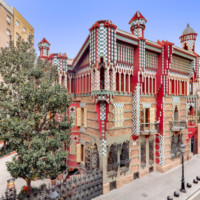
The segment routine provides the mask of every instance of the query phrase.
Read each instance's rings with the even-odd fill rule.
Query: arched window
[[[116,91],[119,91],[119,73],[117,71],[116,76]]]
[[[190,81],[189,88],[190,95],[193,95],[193,79],[191,77]]]
[[[174,121],[178,121],[178,109],[176,105],[174,112]]]
[[[121,73],[121,92],[125,91],[124,90],[124,75],[125,74]]]
[[[127,142],[125,143],[123,143],[122,146],[120,157],[120,167],[127,167],[128,169],[130,161],[129,158],[129,143]]]
[[[129,81],[128,74],[126,74],[126,92],[129,92]]]
[[[107,166],[107,170],[108,172],[111,171],[117,171],[118,169],[118,164],[117,153],[117,149],[116,145],[111,145],[108,158]]]
[[[103,90],[105,89],[105,81],[104,83],[105,79],[105,71],[104,67],[103,58],[101,58],[100,69],[100,89]]]
[[[193,115],[194,111],[192,106],[190,106],[189,111],[189,115]]]

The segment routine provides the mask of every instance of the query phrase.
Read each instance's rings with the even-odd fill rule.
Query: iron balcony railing
[[[188,121],[192,122],[197,121],[198,121],[199,116],[198,118],[198,116],[188,115]]]
[[[181,120],[183,121],[170,121],[170,127],[171,131],[181,131],[182,129],[186,129],[187,128],[187,124],[186,120]]]
[[[130,163],[130,159],[126,159],[124,160],[120,160],[120,166],[128,166]]]
[[[120,164],[117,162],[115,163],[109,164],[107,165],[108,171],[117,170],[117,169]]]
[[[144,135],[155,134],[158,132],[159,128],[159,124],[157,123],[141,123],[140,126],[140,133]]]

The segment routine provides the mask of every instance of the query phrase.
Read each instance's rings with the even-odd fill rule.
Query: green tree
[[[60,86],[56,81],[57,68],[55,66],[51,66],[49,62],[37,58],[30,38],[28,42],[19,39],[15,47],[11,41],[10,43],[10,47],[2,49],[0,53],[0,73],[3,77],[3,81],[0,86],[0,137],[8,142],[17,153],[11,162],[6,163],[8,170],[14,178],[22,178],[26,180],[28,194],[31,190],[31,181],[35,178],[41,179],[55,177],[62,172],[63,166],[66,166],[66,155],[67,157],[66,147],[69,143],[70,139],[69,134],[72,122],[66,114],[71,101],[71,98],[64,87]],[[61,121],[56,118],[58,114],[62,114]]]

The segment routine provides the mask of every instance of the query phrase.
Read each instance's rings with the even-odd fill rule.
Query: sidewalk
[[[172,196],[174,200],[193,200],[193,195],[196,191],[200,189],[200,182],[194,185],[193,180],[196,176],[200,176],[200,155],[195,155],[192,159],[184,163],[185,165],[185,183],[189,182],[192,184],[192,188],[186,188],[187,193],[183,193],[179,192],[181,185],[181,165],[178,166],[164,173],[154,172],[142,178],[136,180],[118,189],[115,189],[104,195],[101,195],[93,200],[167,200],[167,196]],[[178,191],[180,195],[179,198],[173,196],[174,191]]]
[[[5,194],[5,192],[7,184],[7,180],[11,178],[11,176],[9,172],[7,170],[6,163],[7,161],[11,161],[11,160],[14,155],[15,154],[11,155],[10,155],[6,157],[1,158],[0,161],[0,197]],[[15,180],[15,184],[17,192],[18,193],[19,193],[23,185],[24,187],[26,184],[25,180],[24,180],[20,178],[19,178]],[[51,181],[47,179],[43,181],[42,180],[34,181],[31,182],[31,185],[34,186],[39,186],[44,183],[46,183],[48,185],[50,182]]]

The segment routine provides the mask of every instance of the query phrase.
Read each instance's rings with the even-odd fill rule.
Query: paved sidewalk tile
[[[104,195],[101,195],[93,200],[167,200],[167,195],[173,196],[174,191],[179,191],[181,186],[181,165],[180,165],[164,173],[154,172],[142,178],[136,180],[120,188],[115,189]],[[185,163],[185,182],[188,182],[192,184],[192,188],[190,189],[186,187],[187,193],[183,193],[179,192],[180,196],[179,198],[174,197],[174,199],[181,200],[189,200],[189,197],[199,189],[200,189],[200,182],[197,184],[193,184],[193,180],[198,174],[200,177],[200,155],[196,155],[190,160]]]

